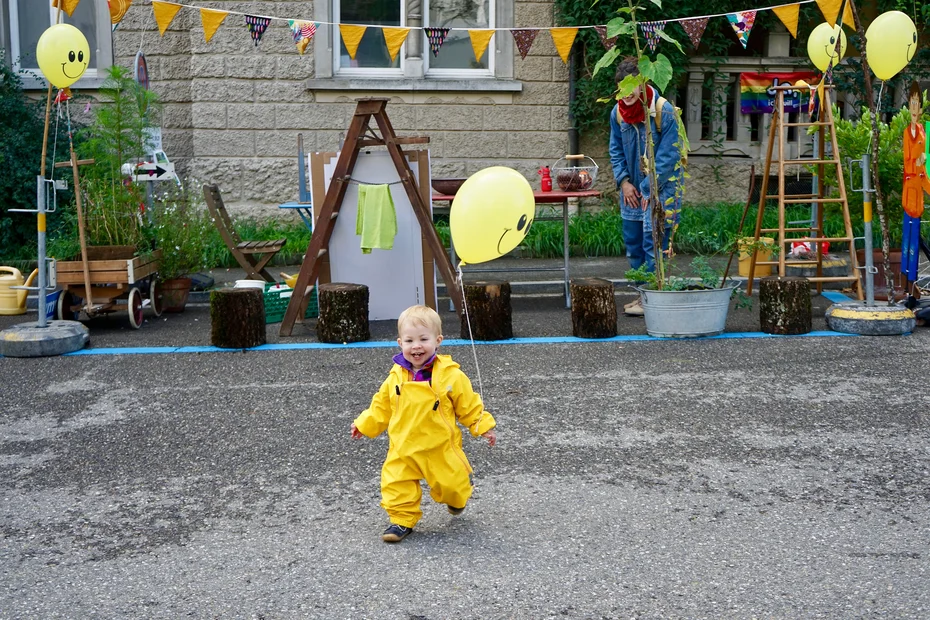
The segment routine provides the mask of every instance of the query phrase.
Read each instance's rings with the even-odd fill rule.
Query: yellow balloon
[[[88,65],[90,58],[89,44],[80,30],[69,24],[55,24],[44,31],[39,39],[36,50],[36,55],[39,67],[50,83],[59,88],[65,88],[76,82],[84,73]]]
[[[883,81],[892,78],[908,64],[915,54],[917,47],[917,33],[914,23],[908,15],[899,11],[889,11],[878,16],[870,25],[866,32],[866,53],[869,66],[877,77]]]
[[[515,248],[524,238],[533,221],[535,213],[535,201],[532,188],[523,175],[508,167],[496,166],[483,169],[469,177],[456,193],[450,209],[450,230],[455,251],[464,263],[474,264],[488,261],[500,257]]]
[[[826,71],[832,58],[834,68],[846,54],[847,43],[847,37],[840,26],[831,27],[828,23],[824,22],[813,29],[808,39],[808,54],[810,59],[820,71]],[[840,36],[840,56],[836,56],[836,36]]]

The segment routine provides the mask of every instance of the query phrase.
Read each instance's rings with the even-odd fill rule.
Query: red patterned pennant
[[[511,32],[514,38],[521,56],[521,59],[524,59],[529,51],[539,31],[538,29],[511,29]]]
[[[603,45],[605,49],[609,50],[615,46],[618,37],[616,36],[608,39],[606,34],[607,32],[606,26],[600,25],[595,27],[595,29],[598,34]]]
[[[709,19],[708,17],[702,17],[694,19],[685,20],[680,23],[689,37],[694,48],[698,48]]]

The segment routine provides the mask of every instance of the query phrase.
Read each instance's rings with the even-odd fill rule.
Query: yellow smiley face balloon
[[[508,167],[496,166],[481,170],[467,179],[456,193],[450,209],[450,230],[455,251],[465,265],[484,262],[500,257],[516,247],[522,241],[534,219],[535,211],[535,201],[532,188],[523,175]]]
[[[56,24],[47,29],[41,36],[37,44],[36,55],[39,67],[50,83],[59,88],[65,88],[73,84],[84,74],[90,59],[89,45],[84,35],[75,27],[69,24]]]
[[[917,48],[917,33],[914,23],[908,15],[899,11],[889,11],[878,16],[870,25],[866,32],[866,53],[869,66],[877,77],[882,80],[887,80],[893,77],[905,67],[913,57]]]
[[[835,67],[846,53],[847,43],[846,35],[839,26],[832,27],[825,22],[815,27],[808,39],[808,54],[810,59],[820,71],[826,71],[832,60]],[[840,37],[841,52],[838,58],[836,54],[836,36]]]

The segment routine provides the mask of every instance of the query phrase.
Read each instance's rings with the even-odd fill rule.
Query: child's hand
[[[360,439],[364,436],[361,431],[359,431],[354,423],[352,423],[351,428],[351,435],[352,439],[356,439],[354,440]]]
[[[481,435],[488,440],[488,444],[492,447],[496,445],[497,438],[495,430],[492,429]]]

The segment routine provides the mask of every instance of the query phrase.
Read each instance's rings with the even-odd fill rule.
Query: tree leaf
[[[655,81],[655,65],[647,56],[643,55],[638,62],[638,68],[641,75],[648,81]]]
[[[640,76],[628,75],[618,84],[617,98],[623,98],[629,96],[638,87],[642,85],[642,79]]]
[[[654,70],[654,75],[652,80],[660,92],[663,92],[673,77],[673,69],[671,63],[667,57],[659,53],[653,66]]]
[[[671,37],[663,30],[658,30],[656,31],[660,38],[675,45],[680,52],[684,54],[683,48],[679,42],[675,39]]]
[[[616,46],[604,53],[604,54],[596,63],[592,76],[596,76],[599,71],[604,68],[609,67],[613,64],[621,52]]]
[[[623,17],[616,17],[608,22],[606,29],[606,34],[607,38],[611,38],[619,36],[628,36],[633,34],[635,30],[635,22],[627,22]]]
[[[651,2],[659,8],[662,8],[662,5],[661,0],[650,0]]]

